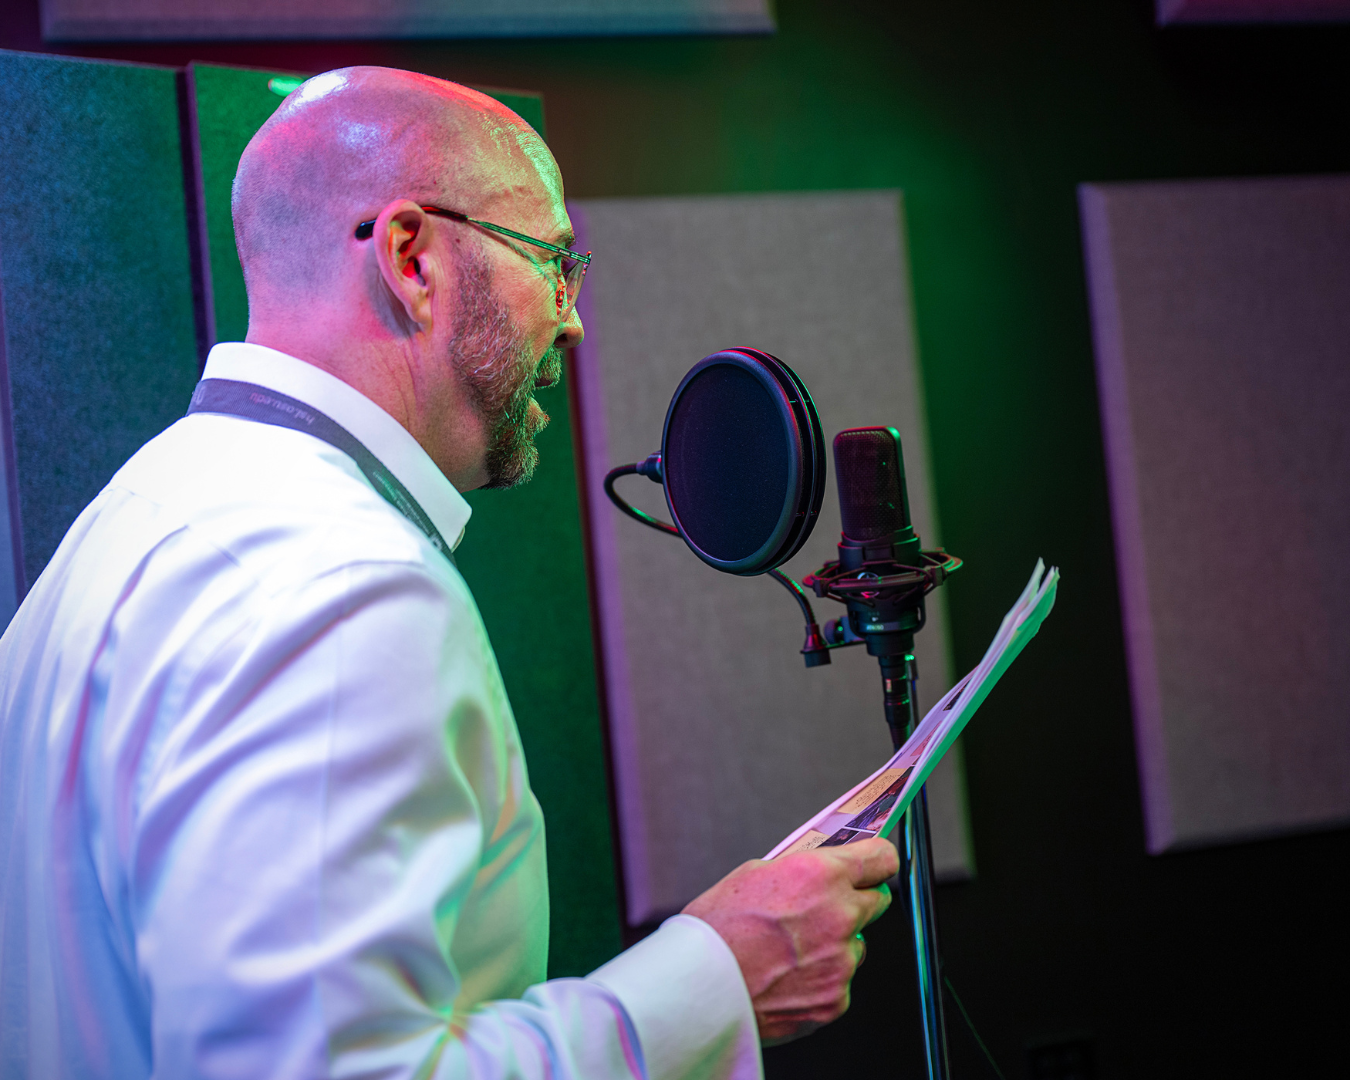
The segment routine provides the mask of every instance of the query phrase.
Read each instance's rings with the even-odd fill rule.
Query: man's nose
[[[560,326],[554,341],[554,346],[560,349],[567,349],[574,348],[580,344],[584,337],[584,329],[578,312],[574,306],[566,319]]]

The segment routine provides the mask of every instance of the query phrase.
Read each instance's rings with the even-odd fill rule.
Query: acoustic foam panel
[[[5,445],[11,519],[7,536],[16,558],[0,559],[0,617],[7,623],[17,601],[40,573],[75,517],[140,445],[184,414],[197,376],[197,350],[176,72],[171,69],[0,52],[0,301],[4,309],[2,355],[11,410]]]
[[[569,410],[570,387],[565,384],[540,394],[552,423],[539,437],[540,465],[531,483],[514,491],[467,492],[474,514],[456,559],[483,615],[522,736],[534,788],[547,820],[551,916],[550,975],[583,975],[618,952],[622,943],[598,685],[593,644],[580,500]],[[217,338],[241,340],[247,327],[247,305],[230,222],[230,185],[246,143],[283,99],[269,88],[273,72],[193,64],[190,74],[196,130]],[[537,94],[481,88],[519,112],[543,134],[542,98]]]
[[[1149,850],[1159,852],[1331,826],[1350,820],[1350,409],[1350,177],[1315,177],[1084,186],[1080,195],[1135,727]]]
[[[1350,0],[1156,0],[1157,21],[1161,25],[1173,23],[1282,23],[1341,22],[1350,20]]]
[[[357,38],[482,37],[594,35],[768,33],[775,29],[769,0],[467,0],[291,0],[284,4],[251,0],[41,0],[42,24],[45,40],[192,40]]]
[[[887,423],[901,430],[915,524],[928,547],[940,542],[928,471],[920,378],[915,360],[899,192],[871,192],[583,201],[572,205],[574,222],[596,258],[581,297],[587,336],[577,355],[593,544],[630,923],[643,923],[677,909],[743,860],[761,856],[786,833],[878,766],[890,754],[877,662],[860,647],[834,651],[832,665],[807,671],[799,654],[804,634],[796,603],[774,580],[721,575],[698,560],[679,539],[661,535],[620,515],[601,490],[606,470],[658,450],[665,412],[678,381],[702,356],[735,344],[766,349],[796,369],[814,395],[827,439],[845,427]],[[949,880],[972,872],[958,751],[929,784],[938,871]],[[929,596],[929,624],[917,637],[921,703],[930,705],[950,686],[951,676],[943,595]],[[832,458],[829,485],[814,536],[785,569],[798,579],[834,555],[840,527]],[[661,488],[640,476],[620,481],[623,494],[647,512],[668,519]],[[842,605],[816,601],[820,621],[843,613]],[[809,257],[803,255],[803,222],[810,222]]]

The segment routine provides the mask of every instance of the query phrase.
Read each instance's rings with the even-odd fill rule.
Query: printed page
[[[1039,560],[1026,587],[1002,623],[980,664],[959,682],[930,710],[901,748],[885,765],[784,839],[765,859],[824,846],[837,846],[888,833],[994,685],[1036,632],[1054,604],[1059,574],[1056,567],[1046,573],[1043,561]]]

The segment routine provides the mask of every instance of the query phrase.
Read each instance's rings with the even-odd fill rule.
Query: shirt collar
[[[380,406],[334,375],[290,355],[256,344],[229,342],[215,345],[211,350],[202,377],[250,382],[301,401],[330,417],[360,441],[402,483],[454,549],[461,542],[472,509],[409,432]]]

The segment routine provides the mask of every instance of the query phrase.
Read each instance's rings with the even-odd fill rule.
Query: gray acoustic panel
[[[739,578],[718,573],[697,560],[683,543],[621,517],[600,487],[608,468],[658,450],[664,414],[679,379],[702,356],[735,344],[764,348],[795,367],[813,393],[828,440],[845,427],[890,423],[902,432],[914,518],[927,545],[940,540],[929,478],[920,381],[915,356],[899,192],[871,192],[583,201],[572,205],[573,219],[596,259],[581,296],[587,337],[576,355],[592,533],[630,922],[641,923],[677,909],[744,859],[761,856],[788,831],[879,765],[890,754],[877,663],[860,648],[835,651],[833,665],[807,671],[799,654],[804,629],[793,599],[770,578]],[[930,782],[938,870],[949,880],[972,872],[958,756]],[[940,592],[930,599],[928,625],[917,638],[922,702],[933,703],[951,684],[945,606]],[[806,546],[784,569],[799,578],[835,555],[839,521],[832,462],[820,523]],[[643,510],[666,517],[662,490],[642,477],[631,477],[621,488]],[[822,622],[844,609],[820,600],[817,613]],[[802,222],[810,222],[809,256],[804,255]]]
[[[769,0],[465,0],[290,0],[282,5],[266,0],[41,0],[42,26],[45,40],[183,40],[473,37],[769,33],[775,29]]]
[[[1350,396],[1350,176],[1084,186],[1081,201],[1121,594],[1149,851],[1155,852],[1338,825],[1350,821]]]
[[[140,445],[185,413],[197,375],[193,285],[186,219],[177,76],[173,69],[0,52],[0,289],[4,334],[0,342],[10,406],[6,443],[11,545],[18,551],[13,577],[15,597],[37,578],[75,517]],[[0,571],[0,604],[9,615],[9,583]]]
[[[1157,21],[1161,25],[1173,23],[1294,23],[1350,21],[1350,0],[1156,0]]]

